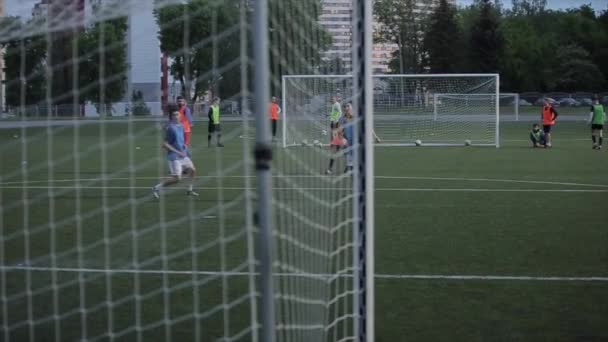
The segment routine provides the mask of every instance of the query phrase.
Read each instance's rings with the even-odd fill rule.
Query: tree
[[[102,113],[111,108],[111,103],[121,101],[124,97],[127,89],[127,46],[126,42],[127,18],[118,18],[107,21],[98,22],[81,33],[78,38],[79,58],[78,68],[79,80],[79,102],[90,101],[96,104]],[[105,103],[105,107],[98,106]]]
[[[608,86],[608,10],[604,10],[597,18],[599,29],[596,33],[596,39],[594,40],[595,48],[592,57],[597,66],[599,67],[602,72],[604,76],[604,86]]]
[[[462,55],[463,48],[461,31],[456,20],[456,9],[445,0],[441,0],[438,6],[430,17],[430,21],[429,30],[425,33],[424,44],[425,50],[428,55],[428,59],[431,72],[438,73],[449,73],[459,71],[462,67],[463,60]]]
[[[512,12],[516,15],[523,15],[532,16],[540,14],[545,11],[547,0],[512,0]]]
[[[228,93],[235,93],[239,91],[239,73],[233,71],[239,68],[240,42],[238,25],[239,19],[239,1],[233,0],[222,1],[202,0],[191,0],[184,4],[166,6],[159,4],[155,14],[160,29],[159,36],[162,51],[168,54],[172,61],[170,72],[180,83],[183,95],[193,103],[211,87],[216,95],[222,89]],[[225,64],[220,67],[220,61],[231,66],[227,68]]]
[[[499,72],[500,60],[503,52],[504,44],[504,39],[502,34],[499,30],[499,13],[489,0],[480,0],[478,6],[480,7],[478,16],[471,30],[469,51],[470,51],[469,61],[471,72]]]
[[[389,64],[390,69],[394,72],[399,73],[422,73],[425,69],[425,65],[422,32],[426,32],[427,18],[421,17],[419,13],[427,13],[431,2],[420,2],[416,0],[377,0],[374,4],[374,11],[381,25],[377,33],[375,40],[381,42],[389,42],[397,44],[398,48],[393,54],[393,58]]]
[[[141,91],[133,91],[131,98],[131,115],[138,116],[150,115],[150,110],[147,105],[143,98],[143,95]]]
[[[322,11],[322,4],[320,0],[269,0],[269,22],[268,29],[270,33],[269,41],[270,45],[271,87],[271,94],[278,94],[281,87],[281,76],[288,74],[315,74],[322,65],[322,52],[326,50],[332,41],[331,37],[318,21]],[[351,23],[344,23],[345,27]]]
[[[9,106],[34,105],[44,101],[46,97],[46,90],[45,86],[46,78],[45,72],[46,44],[46,37],[39,35],[33,35],[31,36],[7,36],[0,38],[0,48],[5,48],[4,60],[5,72],[6,104]],[[18,17],[8,17],[4,18],[0,18],[0,32],[24,32],[25,25]]]
[[[504,33],[505,43],[504,52],[501,65],[501,86],[505,89],[518,92],[531,91],[541,91],[548,89],[547,78],[551,76],[550,69],[551,61],[546,58],[548,52],[555,49],[553,40],[545,39],[536,31],[534,26],[527,17],[519,16],[509,17],[504,20],[502,29]]]
[[[604,82],[601,70],[593,62],[588,52],[583,48],[574,44],[570,44],[558,50],[557,53],[558,66],[556,70],[556,74],[555,89],[562,91],[598,91]]]

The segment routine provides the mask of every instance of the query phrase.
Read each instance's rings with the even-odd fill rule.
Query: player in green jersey
[[[332,102],[331,107],[331,111],[329,116],[330,120],[330,127],[332,130],[336,128],[339,121],[342,116],[342,110],[341,105],[336,96],[332,96],[331,101]]]
[[[532,129],[530,133],[530,139],[532,142],[532,146],[536,148],[546,148],[545,133],[540,129],[540,125],[538,123],[534,123]]]
[[[212,146],[211,145],[211,141],[214,134],[217,138],[217,147],[225,147],[221,142],[221,137],[220,114],[220,99],[217,97],[215,97],[212,104],[209,109],[208,115],[209,119],[208,130],[208,147]]]
[[[606,115],[605,110],[603,105],[599,103],[599,99],[596,98],[593,104],[590,109],[590,114],[589,123],[591,124],[591,128],[593,145],[593,149],[598,149],[599,151],[602,147],[603,137],[603,126],[606,120]]]

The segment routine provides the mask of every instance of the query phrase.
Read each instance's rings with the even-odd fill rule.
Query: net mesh
[[[47,2],[22,1],[27,14],[0,18],[0,43],[4,51],[6,90],[0,130],[0,340],[5,341],[157,341],[257,341],[262,314],[258,309],[258,231],[255,224],[256,193],[253,182],[253,103],[270,99],[253,99],[252,1],[211,1],[59,0]],[[309,146],[299,149],[275,149],[273,168],[274,253],[276,332],[279,341],[355,341],[354,323],[359,314],[352,302],[357,293],[356,225],[360,223],[350,166],[359,147],[355,140],[340,150]],[[325,62],[332,35],[317,23],[324,10],[319,1],[269,0],[270,70],[271,93],[280,99],[282,75],[316,72]],[[192,189],[200,196],[188,196],[190,177],[183,174],[180,184],[160,187],[159,200],[153,197],[153,187],[168,176],[167,152],[160,147],[167,138],[167,112],[181,94],[193,116],[189,154],[197,170]],[[209,117],[215,97],[219,97],[220,125],[210,126]],[[343,98],[351,98],[349,80],[339,84]],[[359,120],[356,115],[345,127],[357,128]],[[326,130],[325,141],[332,134],[325,122],[318,127]],[[280,116],[276,135],[280,137],[284,116]],[[333,158],[332,175],[325,174]]]

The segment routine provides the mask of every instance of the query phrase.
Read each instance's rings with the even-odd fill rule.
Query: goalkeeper
[[[532,146],[535,148],[544,148],[546,145],[545,135],[543,131],[540,128],[539,124],[535,123],[536,124],[533,124],[532,130],[530,133],[530,139],[532,142]]]
[[[603,126],[606,120],[606,116],[604,106],[599,103],[599,99],[597,97],[591,107],[589,122],[591,124],[591,128],[593,145],[593,149],[599,150],[602,148],[603,136]]]
[[[330,132],[334,132],[338,127],[339,122],[341,117],[342,117],[342,110],[340,102],[338,100],[337,96],[332,96],[331,99],[332,104],[331,105],[331,111],[329,115],[330,123]]]

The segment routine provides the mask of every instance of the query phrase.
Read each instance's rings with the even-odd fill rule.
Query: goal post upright
[[[353,210],[354,220],[353,229],[354,237],[353,264],[355,273],[353,278],[353,307],[356,311],[353,325],[355,341],[362,342],[373,342],[375,337],[374,272],[374,149],[373,141],[374,117],[374,88],[372,72],[372,51],[373,44],[372,33],[373,29],[372,20],[373,13],[372,2],[368,0],[355,0],[353,8],[353,38],[354,48],[352,52],[353,64],[353,109],[357,121],[354,138],[357,143],[355,157],[353,184],[354,197],[353,202]]]
[[[285,75],[282,76],[281,87],[281,92],[282,90],[281,99],[281,109],[282,125],[281,123],[282,129],[282,144],[284,148],[287,147],[287,117],[286,94],[286,77],[289,77]]]
[[[495,107],[496,111],[495,113],[496,115],[496,126],[495,131],[496,139],[495,144],[496,142],[496,148],[500,148],[500,78],[499,74],[495,74],[496,84],[496,91],[495,89],[496,95]]]

